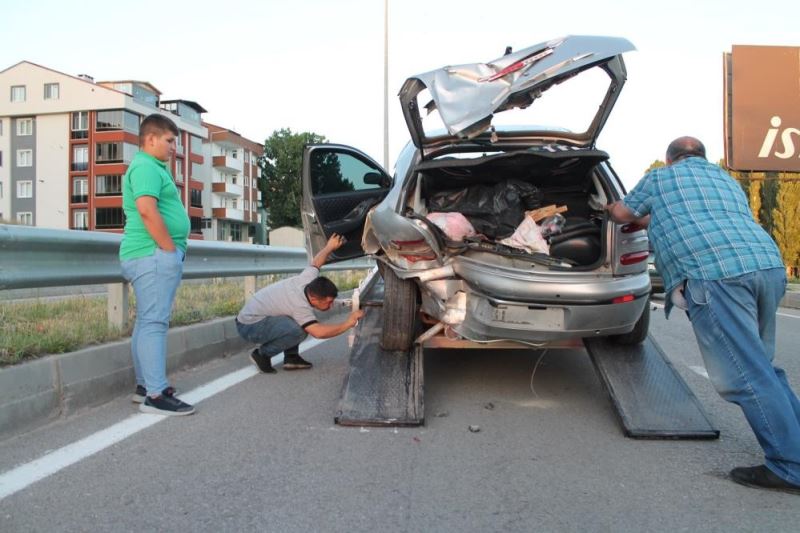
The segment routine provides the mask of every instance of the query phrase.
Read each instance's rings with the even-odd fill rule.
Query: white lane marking
[[[97,453],[167,418],[161,415],[140,413],[133,415],[122,421],[78,441],[46,454],[40,458],[14,468],[0,475],[0,500],[5,498],[63,469]],[[259,373],[257,367],[249,366],[230,373],[178,396],[185,401],[192,404],[200,402],[225,390]],[[327,340],[313,338],[303,342],[300,346],[303,352]],[[283,354],[278,354],[271,359],[273,366],[283,362]]]
[[[689,369],[693,371],[699,375],[709,380],[709,376],[705,368],[701,366],[689,366]]]

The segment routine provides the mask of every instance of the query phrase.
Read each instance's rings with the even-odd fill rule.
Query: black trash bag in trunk
[[[433,194],[428,200],[428,211],[433,212],[458,212],[464,215],[478,232],[493,240],[509,237],[523,220],[526,211],[540,207],[542,200],[541,191],[532,184],[519,180],[504,180],[493,185],[478,185],[441,191]]]

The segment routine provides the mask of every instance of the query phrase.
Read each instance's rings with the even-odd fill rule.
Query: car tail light
[[[641,251],[639,252],[634,252],[622,255],[620,258],[620,263],[623,265],[630,265],[638,263],[646,260],[649,255],[649,251]]]
[[[395,240],[390,240],[390,246],[397,251],[399,256],[412,263],[420,261],[428,261],[436,259],[436,255],[424,239],[405,241]]]
[[[633,233],[641,230],[645,230],[646,227],[636,223],[627,223],[621,227],[621,233]]]
[[[627,295],[626,295],[614,298],[612,301],[613,304],[624,303],[634,301],[635,298],[633,294],[629,294]]]

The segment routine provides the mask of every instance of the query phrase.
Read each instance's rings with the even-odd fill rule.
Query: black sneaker
[[[260,354],[258,349],[255,349],[250,355],[250,359],[259,369],[263,373],[276,373],[276,370],[272,367],[270,358],[266,356]]]
[[[283,368],[286,370],[297,370],[308,369],[312,368],[313,364],[305,360],[298,354],[284,354],[284,359]]]
[[[735,468],[730,472],[730,476],[733,481],[742,485],[754,488],[761,488],[780,491],[800,495],[800,485],[796,485],[784,480],[775,474],[768,468],[764,465],[750,467],[741,467]]]
[[[194,407],[180,400],[174,396],[169,396],[164,394],[155,398],[147,396],[139,408],[140,412],[145,413],[156,414],[170,416],[181,416],[194,414],[195,410]]]
[[[137,385],[135,393],[131,397],[131,402],[140,404],[144,403],[146,396],[147,396],[145,387],[141,385]],[[161,394],[169,396],[173,396],[178,392],[175,388],[170,386],[163,390]]]

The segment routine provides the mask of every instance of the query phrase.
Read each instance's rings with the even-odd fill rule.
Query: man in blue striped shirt
[[[611,218],[619,223],[636,222],[648,226],[658,268],[664,277],[667,296],[665,310],[668,316],[673,304],[686,309],[711,380],[722,398],[740,406],[765,453],[765,465],[734,468],[730,474],[734,481],[748,486],[773,489],[800,494],[800,401],[792,390],[782,369],[773,365],[777,309],[787,287],[784,265],[773,239],[754,221],[742,188],[720,167],[707,161],[703,144],[693,137],[680,137],[668,146],[665,166],[648,172],[624,199],[607,206]]]

